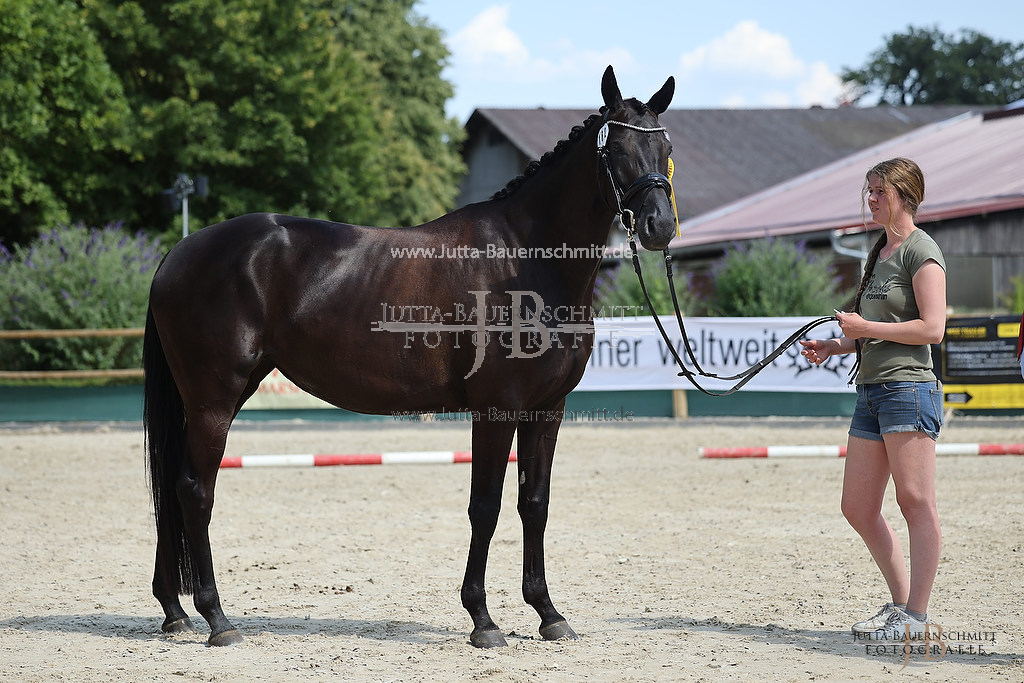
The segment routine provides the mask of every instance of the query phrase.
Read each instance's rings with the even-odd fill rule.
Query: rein
[[[837,320],[836,316],[821,317],[806,324],[795,332],[766,357],[742,372],[729,376],[724,376],[707,372],[701,367],[691,346],[686,332],[674,287],[671,257],[667,248],[664,251],[666,274],[671,294],[675,315],[687,356],[697,373],[688,369],[674,347],[663,326],[650,298],[642,273],[635,237],[629,233],[629,244],[632,255],[632,262],[648,307],[665,344],[681,371],[676,374],[685,378],[701,392],[709,396],[719,397],[729,395],[737,391],[781,355],[794,343],[812,329],[821,325]],[[697,381],[697,376],[722,381],[738,381],[730,388],[720,392],[706,389]]]
[[[813,328],[837,320],[836,316],[828,316],[816,319],[806,324],[795,332],[764,359],[735,375],[724,376],[704,371],[697,360],[686,333],[674,286],[671,257],[667,246],[664,252],[666,273],[677,323],[687,356],[697,373],[687,368],[668,336],[653,305],[643,278],[636,242],[635,215],[625,205],[638,195],[642,195],[641,207],[652,190],[659,189],[665,190],[676,212],[674,192],[671,182],[672,162],[669,158],[669,177],[656,172],[646,174],[637,179],[624,192],[614,178],[606,146],[610,125],[615,125],[639,132],[648,133],[662,132],[669,139],[668,131],[663,127],[646,128],[614,120],[607,120],[598,132],[597,151],[613,191],[617,213],[625,228],[632,256],[633,266],[646,302],[661,335],[680,370],[678,375],[686,378],[696,389],[709,396],[727,396],[737,391],[781,355],[794,343]],[[735,385],[721,392],[705,389],[697,380],[697,376],[722,381],[736,381]],[[678,235],[678,216],[676,218]]]

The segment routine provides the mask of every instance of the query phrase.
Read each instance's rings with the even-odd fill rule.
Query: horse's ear
[[[675,86],[674,77],[670,76],[666,81],[662,88],[653,96],[647,104],[648,108],[659,115],[666,111],[673,97]]]
[[[623,102],[622,97],[612,66],[609,65],[603,75],[601,88],[603,99],[605,104],[611,111],[620,108]]]

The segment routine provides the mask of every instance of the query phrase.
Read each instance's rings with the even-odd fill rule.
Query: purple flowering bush
[[[125,232],[117,222],[101,228],[89,228],[82,224],[55,228],[42,234],[33,243],[10,250],[0,243],[0,330],[130,328],[144,326],[150,282],[163,253],[158,240]],[[54,339],[0,340],[0,370],[79,370],[141,367],[141,337],[55,338]]]

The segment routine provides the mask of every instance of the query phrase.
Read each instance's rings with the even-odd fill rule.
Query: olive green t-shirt
[[[934,260],[945,270],[945,263],[940,249],[931,237],[921,229],[914,229],[888,259],[878,259],[860,301],[860,312],[865,321],[904,322],[920,317],[912,282],[914,274],[929,260]],[[867,384],[894,381],[935,381],[930,345],[910,345],[875,339],[863,338],[861,362],[857,384]]]

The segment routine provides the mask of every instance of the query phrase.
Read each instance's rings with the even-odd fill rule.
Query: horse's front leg
[[[517,461],[519,477],[518,511],[522,521],[524,542],[523,595],[526,602],[534,607],[541,619],[540,633],[546,640],[577,639],[577,635],[551,602],[545,574],[544,553],[544,537],[548,515],[551,469],[557,436],[564,408],[564,399],[550,409],[531,411],[534,420],[521,422],[519,428]]]
[[[461,591],[462,602],[475,624],[469,640],[475,647],[497,647],[507,645],[506,639],[491,618],[486,606],[485,575],[489,546],[495,530],[500,512],[502,492],[512,440],[516,427],[515,421],[497,421],[482,417],[474,423],[472,435],[472,475],[469,510],[471,538],[466,571]]]

